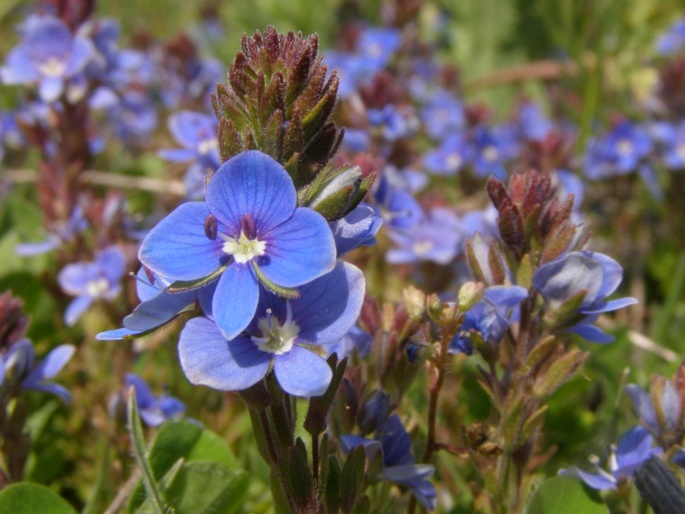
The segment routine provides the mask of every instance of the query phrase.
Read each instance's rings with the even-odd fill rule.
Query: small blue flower
[[[380,453],[382,464],[382,469],[377,479],[387,480],[408,488],[423,507],[429,510],[434,510],[436,505],[437,492],[434,486],[428,480],[434,473],[434,466],[425,464],[416,464],[412,453],[410,437],[397,415],[393,414],[383,423],[377,429],[373,440],[353,435],[344,435],[340,437],[341,447],[345,453],[349,453],[353,448],[360,446],[364,447],[367,459],[371,460]]]
[[[330,223],[331,228],[335,240],[338,257],[360,246],[372,246],[376,244],[376,235],[383,222],[382,218],[376,214],[374,210],[368,205],[361,203],[353,210],[342,218]]]
[[[485,177],[492,175],[499,179],[504,179],[506,176],[506,170],[504,164],[509,160],[517,156],[519,147],[512,127],[505,126],[493,129],[482,126],[476,128],[473,139],[473,143],[475,147],[473,164],[476,175],[480,177]]]
[[[50,103],[58,99],[65,90],[65,81],[71,78],[84,69],[94,52],[93,44],[87,39],[79,36],[73,37],[66,24],[56,17],[45,15],[35,15],[28,18],[22,28],[23,41],[8,54],[5,66],[0,71],[0,79],[6,84],[37,84],[40,98],[44,101]]]
[[[389,231],[388,235],[397,247],[388,251],[386,258],[389,263],[394,264],[414,263],[424,261],[430,261],[443,265],[447,265],[459,254],[463,240],[460,221],[456,215],[449,209],[436,207],[429,214],[417,224],[409,228],[402,230]]]
[[[668,56],[677,53],[685,48],[685,20],[679,19],[663,34],[657,39],[656,48],[657,53],[663,56]]]
[[[399,30],[395,28],[390,28],[370,27],[363,31],[360,36],[356,46],[359,54],[366,62],[371,64],[374,68],[379,69],[384,68],[389,62],[401,46],[402,40],[401,34]]]
[[[474,152],[472,147],[468,141],[459,133],[453,133],[445,138],[438,148],[432,150],[426,153],[423,160],[426,169],[436,175],[453,175],[469,164],[473,158]]]
[[[379,178],[373,194],[375,202],[375,206],[378,210],[380,215],[384,221],[389,227],[399,229],[407,229],[417,224],[423,217],[423,211],[421,207],[409,191],[396,187],[391,183],[390,176],[384,172]]]
[[[259,300],[259,282],[265,279],[279,287],[293,288],[307,283],[334,269],[336,256],[335,242],[328,223],[319,213],[307,208],[297,207],[297,194],[292,181],[283,167],[270,157],[257,151],[248,151],[233,157],[218,169],[207,187],[206,202],[188,202],[177,208],[152,229],[143,242],[139,254],[142,263],[157,274],[171,281],[197,281],[219,274],[212,307],[213,316],[224,337],[232,339],[239,335],[253,319]]]
[[[379,128],[381,134],[386,141],[392,142],[410,135],[416,131],[416,121],[411,114],[403,112],[392,104],[387,104],[381,109],[369,109],[367,113],[369,122],[371,126]]]
[[[186,408],[185,404],[175,397],[166,394],[154,395],[146,382],[136,375],[128,372],[125,376],[125,386],[127,391],[132,387],[134,388],[136,400],[139,410],[140,417],[148,426],[153,427],[157,426],[170,419],[177,419],[184,415]]]
[[[581,480],[593,489],[601,490],[616,489],[618,482],[632,476],[644,461],[648,460],[653,456],[658,456],[663,453],[663,449],[659,447],[653,447],[653,438],[645,428],[637,426],[631,429],[622,436],[615,450],[611,454],[609,461],[609,473],[598,466],[597,461],[593,462],[597,470],[596,474],[587,472],[575,467],[561,470],[557,473],[561,476],[570,476]]]
[[[449,344],[449,352],[454,354],[461,353],[468,355],[473,353],[471,338],[474,331],[486,342],[492,345],[498,344],[513,321],[514,315],[510,312],[528,297],[528,292],[525,288],[518,286],[494,286],[486,289],[483,298],[466,313],[462,324],[458,332]]]
[[[325,350],[327,351],[328,355],[337,354],[339,360],[347,357],[352,357],[356,351],[358,356],[362,358],[370,354],[373,337],[367,332],[355,325],[336,343],[326,346]]]
[[[678,124],[673,124],[666,122],[660,122],[652,124],[650,131],[657,142],[663,147],[660,153],[664,162],[669,170],[680,170],[685,169],[685,121]]]
[[[332,344],[341,339],[358,319],[363,300],[365,284],[362,272],[352,265],[340,262],[333,271],[299,288],[300,295],[297,299],[285,300],[267,291],[261,292],[254,317],[242,333],[228,340],[209,318],[194,318],[187,323],[180,336],[179,355],[182,368],[191,383],[205,385],[218,390],[233,391],[246,389],[261,380],[272,366],[276,377],[283,390],[295,396],[308,397],[323,395],[332,379],[332,372],[325,359],[309,348]]]
[[[599,179],[619,174],[625,174],[636,170],[641,161],[652,151],[652,143],[646,130],[639,126],[625,120],[616,124],[613,130],[604,136],[590,142],[585,157],[585,175],[591,179]]]
[[[679,443],[682,439],[684,429],[683,424],[683,407],[680,395],[674,384],[671,380],[665,380],[659,376],[660,382],[659,387],[654,389],[656,398],[636,384],[629,384],[625,388],[633,403],[634,410],[642,425],[652,433],[659,441],[668,446]],[[654,398],[658,402],[658,406],[654,406]],[[659,412],[662,416],[657,416],[657,407]]]
[[[605,299],[616,291],[622,280],[623,269],[615,260],[601,253],[585,251],[581,252],[571,252],[543,265],[537,270],[532,279],[532,284],[542,295],[552,311],[560,307],[571,297],[585,291],[582,303],[576,313],[582,318],[566,329],[594,343],[608,343],[614,340],[613,336],[607,334],[593,324],[601,313],[613,311],[637,303],[636,299],[627,297],[609,301]]]
[[[17,380],[21,380],[21,388],[28,390],[47,392],[58,396],[66,403],[70,402],[71,396],[68,390],[61,385],[51,382],[72,357],[77,349],[72,345],[61,345],[52,350],[43,360],[35,364],[35,354],[33,346],[29,340],[24,338],[11,346],[4,359],[0,358],[0,386],[9,376],[14,376]]]
[[[125,258],[121,250],[114,245],[99,252],[93,262],[82,262],[66,265],[58,275],[58,283],[66,293],[77,297],[68,307],[65,313],[65,323],[70,326],[74,325],[81,316],[90,306],[97,299],[112,300],[118,295],[121,289],[120,282],[125,272]]]
[[[542,112],[540,107],[536,102],[528,101],[521,104],[518,110],[517,115],[518,128],[525,139],[536,141],[544,140],[553,128],[553,124]]]
[[[463,129],[465,125],[465,115],[462,103],[450,93],[444,90],[440,90],[431,95],[427,105],[421,110],[420,117],[424,125],[429,136],[437,140],[440,140]]]

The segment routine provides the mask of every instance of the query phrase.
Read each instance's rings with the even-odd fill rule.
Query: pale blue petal
[[[222,250],[222,239],[211,240],[205,235],[204,225],[205,219],[210,213],[204,202],[188,202],[180,206],[161,221],[148,233],[141,246],[138,257],[142,263],[156,273],[172,281],[180,280],[185,281],[201,279],[216,271],[222,264],[222,260],[228,257]]]
[[[623,269],[619,263],[612,258],[604,254],[597,252],[581,252],[596,261],[601,265],[603,274],[600,288],[597,295],[599,298],[603,298],[612,294],[618,287],[622,281],[623,273]]]
[[[243,390],[253,385],[265,376],[269,368],[272,355],[258,349],[252,339],[241,337],[227,341],[214,323],[206,318],[194,318],[188,322],[180,335],[179,346],[179,356],[181,365],[189,381],[194,384],[205,385],[215,389],[228,391]]]
[[[131,337],[136,335],[140,333],[140,331],[127,329],[128,328],[120,328],[101,332],[96,335],[96,340],[103,341],[122,340],[127,337]]]
[[[68,326],[73,326],[91,305],[93,301],[93,298],[89,296],[79,296],[69,304],[65,312],[64,318],[65,322]]]
[[[590,342],[601,344],[606,344],[614,341],[614,336],[607,334],[597,327],[593,325],[585,324],[581,324],[570,328],[568,331],[576,334]]]
[[[197,152],[187,149],[165,149],[157,151],[157,154],[164,159],[171,161],[178,162],[182,162],[192,160],[197,157]]]
[[[645,390],[639,386],[634,384],[629,384],[624,388],[632,400],[635,412],[640,419],[642,423],[647,428],[656,433],[660,432],[660,428],[659,424],[650,395]]]
[[[62,78],[58,77],[47,77],[42,79],[39,85],[39,95],[44,102],[49,103],[56,101],[64,91],[64,82]]]
[[[152,299],[139,304],[130,315],[126,316],[123,321],[123,327],[140,332],[148,331],[161,326],[170,321],[186,307],[196,301],[197,291],[194,290],[170,294],[166,290],[161,293]]]
[[[308,344],[332,344],[342,339],[355,324],[361,311],[365,293],[365,282],[363,274],[359,269],[352,265],[339,261],[333,271],[301,287],[299,298],[291,301],[293,318],[299,327],[298,341]]]
[[[294,287],[302,285],[329,272],[334,268],[336,260],[336,251],[335,242],[329,226],[323,216],[307,208],[298,208],[289,220],[265,235],[264,240],[266,244],[266,255],[258,258],[259,267],[267,278],[275,284],[284,287]]]
[[[324,358],[307,349],[293,344],[292,349],[286,353],[274,356],[274,371],[277,379],[283,390],[292,395],[306,398],[323,395],[327,389],[332,378],[332,370]]]
[[[60,286],[66,293],[75,296],[85,294],[89,281],[100,278],[100,271],[97,265],[92,262],[77,262],[65,266],[60,272],[57,279]]]
[[[627,306],[637,304],[638,300],[634,298],[630,297],[625,297],[600,304],[591,308],[587,309],[580,309],[579,311],[580,313],[589,315],[592,314],[596,314],[614,311]]]
[[[351,435],[342,435],[339,439],[340,445],[342,450],[345,454],[349,454],[353,449],[359,446],[363,446],[368,460],[372,460],[378,452],[382,452],[382,448],[380,442],[376,440],[364,438],[359,436]]]
[[[616,481],[613,477],[606,475],[589,473],[574,467],[566,469],[563,469],[558,472],[558,476],[567,476],[580,479],[581,480],[593,489],[600,490],[614,489],[616,486]]]
[[[25,389],[53,394],[59,397],[67,404],[69,404],[71,400],[71,395],[69,391],[63,386],[55,383],[50,382],[34,383],[33,382],[28,384],[24,383],[22,385]]]
[[[59,373],[72,357],[76,350],[75,346],[67,344],[59,346],[51,351],[30,373],[25,380],[30,381],[34,381],[51,380]]]
[[[212,299],[212,314],[216,323],[226,339],[233,339],[245,330],[254,317],[259,300],[259,285],[249,265],[231,264],[222,275],[218,283]]]
[[[132,373],[126,373],[124,377],[124,384],[127,391],[133,386],[135,390],[135,395],[137,403],[140,409],[147,409],[155,403],[156,399],[148,385],[143,379]]]
[[[297,195],[292,180],[282,166],[272,158],[258,151],[247,151],[233,157],[224,163],[214,174],[207,188],[206,199],[209,208],[219,221],[228,226],[230,234],[234,236],[240,234],[240,223],[243,215],[250,214],[254,220],[258,236],[268,232],[290,218],[296,209]]]
[[[112,283],[116,283],[121,279],[125,272],[126,266],[125,257],[121,250],[116,246],[113,246],[106,248],[97,254],[95,261],[99,267],[102,274]]]

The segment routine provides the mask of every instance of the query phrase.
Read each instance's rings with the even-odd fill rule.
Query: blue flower
[[[492,175],[502,180],[506,175],[506,171],[503,164],[510,159],[514,158],[518,152],[518,146],[514,132],[511,127],[500,127],[496,129],[485,128],[483,125],[476,128],[473,141],[475,147],[473,164],[476,175],[480,177],[485,177]]]
[[[415,225],[423,218],[423,211],[421,207],[408,190],[395,187],[391,182],[390,176],[384,172],[378,181],[373,196],[380,215],[390,228],[400,228],[405,229]]]
[[[603,137],[590,142],[585,157],[585,175],[591,179],[598,179],[620,174],[628,173],[637,169],[639,164],[652,150],[652,143],[646,130],[625,120],[615,125],[614,129]]]
[[[484,341],[492,345],[498,344],[511,324],[513,316],[510,312],[522,301],[528,297],[528,292],[525,288],[518,286],[494,286],[486,289],[482,299],[465,314],[464,320],[458,332],[449,344],[449,353],[464,353],[471,356],[473,349],[471,338],[475,331]]]
[[[658,39],[656,45],[656,50],[659,55],[668,56],[678,52],[685,48],[685,20],[679,19],[663,34]]]
[[[683,407],[679,391],[671,380],[667,380],[657,376],[650,389],[651,394],[636,384],[629,384],[625,388],[633,403],[634,410],[642,425],[652,433],[659,441],[668,446],[679,443],[682,439],[685,428],[682,421]],[[657,405],[653,404],[656,399]]]
[[[423,162],[426,169],[436,175],[451,175],[457,173],[473,159],[473,149],[460,133],[454,133],[444,138],[439,147],[430,151],[425,154]]]
[[[601,343],[611,342],[614,338],[593,325],[600,313],[610,312],[637,303],[636,299],[627,297],[609,301],[605,299],[616,291],[622,280],[623,269],[615,260],[601,253],[583,251],[569,253],[543,265],[537,270],[532,279],[533,286],[541,293],[551,311],[559,309],[568,300],[576,295],[583,294],[583,300],[576,312],[578,318],[573,318],[566,329],[592,342]]]
[[[0,71],[0,77],[5,84],[37,84],[39,95],[43,101],[50,103],[58,99],[65,90],[65,81],[83,70],[95,51],[92,44],[88,39],[79,36],[73,37],[66,24],[56,17],[45,15],[35,15],[28,18],[23,27],[23,41],[8,54],[5,66]]]
[[[184,415],[186,409],[185,404],[178,399],[172,396],[163,394],[158,395],[154,395],[146,382],[136,375],[128,372],[125,376],[125,386],[127,391],[132,387],[134,388],[136,400],[139,410],[140,417],[148,426],[155,427],[170,419],[178,418]]]
[[[372,246],[376,244],[376,234],[380,228],[383,222],[382,218],[376,214],[374,210],[368,205],[361,203],[353,210],[342,218],[330,223],[331,228],[335,240],[338,257],[360,246]]]
[[[77,297],[68,307],[65,313],[65,323],[70,326],[74,324],[96,299],[112,300],[118,295],[121,289],[120,282],[125,272],[125,258],[119,247],[111,246],[99,252],[93,262],[82,262],[66,265],[58,275],[58,283],[66,293]]]
[[[359,55],[374,68],[379,69],[383,68],[387,65],[401,45],[402,41],[401,34],[399,30],[395,28],[388,28],[370,27],[362,32],[356,45]]]
[[[435,139],[440,140],[464,128],[465,122],[465,116],[463,107],[460,101],[447,91],[439,90],[431,96],[428,103],[421,111],[420,116],[428,135]]]
[[[375,127],[379,127],[381,134],[386,141],[392,142],[412,134],[416,128],[415,120],[411,114],[404,113],[392,104],[387,104],[381,109],[369,109],[367,113],[369,124]]]
[[[333,271],[299,288],[300,295],[297,299],[285,300],[267,291],[261,292],[254,317],[242,333],[228,340],[209,318],[194,318],[187,323],[180,336],[179,355],[182,368],[191,383],[205,385],[219,390],[232,391],[249,388],[263,378],[272,366],[276,377],[283,390],[295,396],[307,397],[323,395],[332,379],[331,369],[323,358],[309,348],[335,343],[343,337],[357,320],[363,301],[365,284],[362,272],[352,265],[339,262]],[[212,308],[223,307],[222,303],[216,304],[217,294]]]
[[[659,122],[654,124],[650,127],[650,131],[655,139],[663,145],[661,155],[668,169],[673,170],[678,170],[685,169],[685,123],[673,124],[666,122]]]
[[[570,476],[581,480],[591,487],[598,490],[615,489],[619,481],[632,476],[642,463],[654,456],[663,454],[663,449],[659,447],[653,447],[653,438],[644,427],[635,426],[623,435],[609,460],[609,472],[598,467],[597,462],[593,462],[597,470],[596,474],[587,472],[574,467],[558,471],[559,476]]]
[[[394,414],[378,427],[373,440],[353,435],[344,435],[340,437],[341,447],[345,453],[349,453],[353,448],[360,446],[364,447],[367,459],[372,460],[379,454],[382,462],[382,469],[376,478],[390,481],[409,488],[412,493],[422,506],[429,510],[434,510],[436,505],[437,492],[434,486],[427,480],[434,474],[434,466],[425,464],[416,464],[411,449],[411,440],[398,415]]]
[[[199,281],[217,276],[218,280],[211,309],[216,323],[226,339],[235,339],[253,319],[259,300],[259,283],[266,281],[267,288],[293,288],[307,283],[334,269],[336,256],[335,242],[328,223],[321,215],[307,208],[297,207],[297,194],[292,181],[283,167],[270,157],[257,151],[248,151],[233,157],[218,169],[207,187],[206,202],[188,202],[178,207],[151,230],[143,242],[139,254],[142,263],[157,274],[171,281]]]
[[[553,128],[553,124],[542,112],[538,104],[531,101],[526,101],[520,105],[517,114],[518,127],[523,137],[527,139],[537,141],[544,140]]]
[[[325,349],[329,355],[336,354],[340,360],[346,357],[352,357],[355,352],[362,358],[367,356],[370,352],[373,339],[371,335],[367,332],[355,325],[336,343],[327,346]]]
[[[77,349],[72,345],[61,345],[52,350],[43,360],[35,364],[35,354],[33,346],[29,340],[24,338],[11,346],[4,359],[0,358],[0,385],[2,385],[12,376],[21,381],[21,388],[28,390],[47,392],[58,396],[66,403],[70,402],[71,396],[68,390],[61,385],[51,382],[55,377],[69,361]]]

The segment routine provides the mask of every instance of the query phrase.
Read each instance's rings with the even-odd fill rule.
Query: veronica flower
[[[226,391],[244,390],[262,379],[271,368],[283,390],[295,396],[307,397],[323,395],[333,375],[327,361],[310,348],[334,343],[342,338],[357,320],[363,301],[365,284],[362,272],[352,265],[339,262],[333,271],[299,288],[300,296],[296,299],[283,299],[267,291],[261,292],[254,317],[242,333],[228,340],[217,325],[208,318],[194,318],[187,323],[180,336],[179,353],[181,365],[190,382]]]
[[[537,270],[532,279],[532,284],[541,294],[547,303],[549,309],[553,311],[562,308],[567,301],[577,295],[583,294],[583,300],[575,312],[566,330],[576,334],[591,342],[606,343],[613,341],[614,337],[605,333],[593,324],[600,314],[612,311],[637,303],[635,298],[623,298],[607,301],[607,297],[616,291],[622,280],[623,269],[615,260],[601,253],[584,251],[567,253],[556,259],[543,265]]]
[[[427,152],[424,157],[423,162],[426,169],[436,175],[451,175],[457,173],[472,160],[474,151],[470,145],[459,132],[446,136],[439,147]]]
[[[82,71],[95,52],[92,43],[86,38],[73,36],[64,22],[55,17],[46,15],[35,15],[28,18],[23,27],[23,39],[19,46],[14,49],[8,54],[5,66],[0,71],[0,78],[6,84],[37,84],[40,98],[46,102],[53,102],[61,96],[65,88],[65,81]]]
[[[663,454],[663,449],[659,447],[653,447],[653,439],[647,430],[642,427],[636,426],[621,437],[615,450],[612,451],[609,461],[609,472],[600,468],[595,459],[593,463],[597,470],[597,474],[587,472],[574,467],[560,470],[558,474],[562,476],[568,476],[579,478],[589,486],[596,490],[616,489],[619,480],[631,477],[644,461],[648,460],[653,456],[657,456]]]
[[[388,28],[370,27],[362,32],[356,45],[359,55],[375,68],[380,69],[386,66],[400,47],[402,42],[401,32],[395,28]]]
[[[673,124],[666,122],[660,122],[652,124],[650,131],[655,139],[660,143],[663,148],[660,153],[668,169],[673,170],[680,170],[685,169],[685,123]]]
[[[371,126],[378,127],[383,137],[386,141],[392,142],[412,134],[416,128],[416,121],[412,114],[407,113],[400,111],[397,107],[392,104],[387,104],[381,109],[369,109],[367,113],[369,122]]]
[[[525,288],[518,286],[494,286],[486,289],[482,299],[465,314],[463,322],[458,332],[449,344],[449,353],[459,353],[472,354],[473,350],[471,339],[474,333],[493,346],[499,343],[512,322],[513,315],[512,310],[528,297],[528,292]]]
[[[521,104],[517,113],[517,117],[518,127],[524,138],[537,141],[544,140],[553,128],[553,124],[542,112],[540,107],[536,102],[528,101]]]
[[[509,127],[501,127],[496,129],[492,129],[481,126],[476,129],[473,140],[475,148],[474,152],[473,165],[477,176],[482,177],[486,177],[492,175],[502,180],[506,175],[506,171],[504,167],[505,162],[515,157],[518,152],[518,145],[513,130]]]
[[[68,307],[65,313],[65,323],[70,326],[74,324],[96,299],[112,300],[118,295],[121,289],[120,281],[125,272],[125,258],[119,247],[111,246],[99,252],[94,261],[70,264],[64,267],[58,276],[58,283],[66,293],[77,297]]]
[[[421,110],[420,117],[426,129],[426,132],[434,139],[441,140],[450,134],[454,134],[462,129],[465,124],[465,116],[462,103],[450,93],[443,90],[441,90],[431,95],[427,105]]]
[[[217,170],[207,188],[206,202],[189,202],[181,205],[150,231],[141,246],[139,257],[142,263],[157,274],[171,281],[196,282],[218,278],[212,306],[213,317],[225,338],[232,339],[239,335],[252,320],[259,302],[259,282],[265,283],[268,289],[298,287],[334,269],[336,256],[335,243],[327,222],[319,213],[307,208],[297,207],[297,194],[292,181],[283,167],[270,157],[257,151],[248,151],[231,158]]]
[[[683,424],[683,416],[684,412],[681,394],[672,380],[667,380],[659,376],[653,380],[649,393],[636,384],[630,384],[626,386],[626,391],[631,398],[634,410],[642,425],[650,431],[660,442],[666,446],[679,443],[682,439],[685,428]]]
[[[436,505],[437,492],[434,486],[427,480],[434,474],[434,466],[426,464],[416,464],[411,451],[411,440],[398,415],[394,414],[377,428],[373,440],[353,435],[344,435],[340,437],[341,447],[345,453],[349,453],[353,448],[360,446],[364,447],[367,459],[372,460],[379,454],[382,468],[378,476],[373,478],[383,480],[387,480],[408,488],[423,507],[429,510],[434,510]]]
[[[134,388],[136,401],[141,419],[149,426],[154,427],[159,425],[170,419],[178,418],[184,415],[186,409],[185,404],[178,399],[172,396],[163,394],[158,395],[154,395],[146,382],[136,375],[128,372],[125,376],[125,386],[127,391],[132,387]]]
[[[659,55],[668,56],[678,52],[685,48],[685,20],[679,19],[663,34],[658,39],[656,45],[656,50]]]
[[[342,218],[330,223],[330,225],[335,241],[338,257],[360,246],[372,246],[376,244],[376,234],[380,228],[383,222],[382,218],[376,214],[374,210],[368,205],[362,203]]]
[[[373,339],[371,335],[367,332],[355,325],[337,342],[331,345],[328,345],[325,349],[329,355],[336,354],[340,360],[346,357],[351,357],[356,351],[359,357],[366,357],[370,352]]]
[[[0,356],[0,386],[12,375],[21,381],[22,389],[46,392],[57,395],[66,403],[70,402],[71,396],[68,390],[61,385],[51,382],[55,377],[69,361],[77,349],[72,345],[61,345],[55,348],[44,357],[42,361],[35,363],[35,354],[33,346],[29,340],[24,338],[11,346],[3,360]]]
[[[619,174],[623,174],[635,171],[640,163],[652,150],[652,143],[646,130],[626,120],[619,123],[606,135],[590,142],[585,157],[585,175],[591,179],[598,179]]]

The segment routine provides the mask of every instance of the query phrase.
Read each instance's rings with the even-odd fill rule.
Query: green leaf
[[[48,488],[42,485],[26,482],[12,484],[3,489],[0,493],[0,513],[23,514],[76,514],[76,510],[67,502],[61,497]]]
[[[571,477],[554,477],[543,482],[538,489],[534,492],[526,509],[525,514],[575,514],[579,513],[588,514],[608,514],[609,510],[602,502],[597,492],[584,485],[581,481]]]
[[[179,459],[184,459],[185,463],[200,461],[209,461],[224,465],[231,469],[237,469],[239,466],[234,456],[224,441],[214,433],[193,422],[186,420],[169,420],[159,428],[146,453],[153,474],[156,480],[161,480],[172,468]],[[131,513],[136,511],[145,501],[145,490],[141,481],[135,488],[129,501],[127,512]]]

